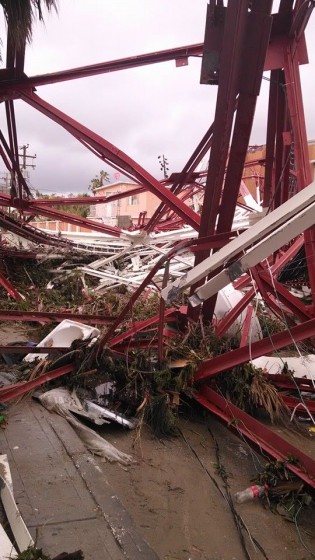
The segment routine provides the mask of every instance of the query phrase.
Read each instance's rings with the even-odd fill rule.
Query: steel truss
[[[26,238],[56,246],[67,243],[29,226],[28,221],[35,214],[59,219],[116,237],[124,235],[121,230],[72,215],[53,208],[60,200],[34,200],[19,168],[17,130],[13,100],[20,99],[59,124],[95,155],[137,183],[134,194],[149,190],[159,198],[160,204],[144,228],[144,235],[154,231],[167,231],[187,225],[197,232],[198,239],[174,244],[155,266],[134,293],[121,315],[110,323],[108,330],[99,343],[99,353],[106,343],[118,352],[124,352],[125,347],[139,347],[138,333],[144,331],[156,333],[150,343],[157,346],[159,358],[163,359],[163,337],[171,335],[166,326],[178,317],[195,320],[201,313],[205,321],[212,321],[217,293],[221,286],[216,277],[223,278],[226,271],[240,270],[245,273],[238,280],[231,273],[228,280],[235,279],[235,287],[249,289],[240,303],[215,326],[219,336],[224,335],[237,316],[248,308],[240,348],[204,362],[196,372],[196,400],[231,426],[231,418],[238,418],[239,430],[267,453],[278,459],[291,454],[299,458],[302,466],[296,473],[315,488],[315,463],[227,401],[206,385],[217,374],[254,357],[291,343],[293,335],[295,341],[309,339],[312,344],[315,336],[315,302],[306,308],[277,279],[277,274],[305,243],[309,282],[315,295],[315,219],[306,213],[290,239],[272,236],[272,228],[261,233],[260,241],[265,247],[266,268],[256,259],[240,269],[244,260],[243,253],[254,241],[255,225],[243,234],[249,243],[246,247],[238,245],[232,234],[232,224],[240,188],[256,106],[264,71],[271,71],[270,78],[265,159],[259,163],[264,166],[263,191],[263,206],[266,212],[275,211],[284,228],[288,217],[284,212],[289,207],[293,194],[303,199],[303,191],[311,182],[311,176],[299,70],[299,65],[308,63],[304,32],[314,6],[313,0],[281,0],[278,13],[272,14],[272,0],[228,0],[227,5],[221,0],[210,0],[207,12],[204,43],[192,45],[28,78],[24,73],[24,49],[13,51],[8,30],[7,67],[0,71],[0,99],[6,104],[7,136],[0,130],[0,155],[12,178],[10,196],[0,195],[0,206],[16,208],[20,217],[13,217],[1,210],[0,225]],[[34,87],[172,60],[179,66],[186,64],[191,56],[202,56],[201,83],[217,86],[217,102],[214,120],[181,171],[173,174],[167,182],[160,182],[127,155],[109,142],[45,101],[34,92]],[[160,266],[165,266],[164,293],[169,293],[172,286],[167,286],[167,269],[169,261],[183,250],[195,252],[195,266],[181,285],[191,289],[191,303],[187,309],[165,309],[162,298],[159,316],[134,324],[127,332],[117,335],[116,330],[126,318],[136,300],[146,288]],[[247,341],[252,307],[248,307],[258,290],[268,306],[279,316],[285,313],[289,329],[284,332],[248,345]],[[1,400],[6,401],[50,379],[71,372],[71,365],[28,383],[0,391]],[[0,310],[0,318],[8,320],[61,320],[66,314],[20,313]],[[203,204],[200,216],[190,205],[192,196],[203,191]],[[76,319],[97,324],[109,323],[109,318],[74,315]],[[0,284],[17,300],[21,295],[1,274]],[[294,193],[290,189],[290,156],[294,154],[296,185]],[[109,202],[127,195],[123,193],[105,198],[97,197],[89,199],[89,204]],[[205,177],[197,171],[198,165],[209,153],[209,166]],[[226,259],[220,260],[219,249],[225,251]],[[74,202],[62,198],[62,204]],[[87,203],[84,198],[75,203]]]

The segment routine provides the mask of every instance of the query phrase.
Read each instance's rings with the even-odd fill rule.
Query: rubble
[[[261,488],[268,484],[268,497],[284,496],[292,500],[293,520],[302,506],[310,504],[305,487],[315,488],[315,460],[273,431],[272,424],[281,422],[292,431],[297,425],[304,436],[310,435],[300,420],[315,426],[314,375],[312,371],[315,322],[312,298],[315,289],[314,230],[315,185],[310,168],[299,78],[299,65],[307,61],[304,32],[314,4],[297,2],[271,15],[272,2],[250,3],[212,1],[209,6],[203,43],[54,74],[30,78],[23,72],[24,49],[11,51],[3,85],[10,143],[1,136],[1,153],[11,176],[11,193],[0,193],[0,225],[5,231],[1,239],[0,316],[6,320],[27,321],[38,344],[35,349],[21,343],[0,350],[3,357],[14,356],[16,379],[3,375],[0,390],[0,403],[8,403],[43,386],[46,392],[37,396],[43,405],[63,416],[83,440],[90,452],[127,466],[134,461],[75,418],[74,413],[96,422],[114,422],[139,434],[145,421],[159,438],[177,435],[177,420],[186,399],[199,404],[241,436],[271,456],[273,461],[258,481]],[[119,149],[39,97],[35,85],[174,59],[179,66],[202,54],[201,83],[219,86],[215,119],[181,171],[159,181]],[[142,190],[149,190],[161,200],[152,217],[145,224],[145,215],[139,215],[138,226],[125,230],[101,221],[84,218],[54,208],[54,202],[34,199],[18,165],[14,101],[16,97],[57,122],[103,161],[126,174]],[[266,149],[262,160],[250,160],[248,149],[259,88],[265,70],[271,70]],[[61,220],[78,228],[68,240],[63,233],[53,235],[29,225],[29,215]],[[264,165],[263,177],[243,175],[246,166]],[[277,332],[271,332],[265,316],[271,313],[282,326]],[[123,193],[115,193],[96,204],[118,201]],[[34,544],[26,538],[17,547],[26,549]],[[250,184],[255,199],[244,181],[253,178],[256,184]],[[232,508],[238,528],[245,526]],[[205,157],[209,159],[206,171],[200,164]],[[34,330],[34,321],[41,323],[41,330]],[[12,499],[10,490],[5,484],[5,493]]]

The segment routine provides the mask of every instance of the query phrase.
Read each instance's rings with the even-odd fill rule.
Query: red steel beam
[[[0,345],[0,353],[5,354],[27,354],[31,353],[42,354],[54,354],[66,351],[68,352],[70,351],[69,347],[52,347],[22,346]]]
[[[29,206],[32,206],[32,204],[36,204],[52,206],[57,205],[75,205],[79,204],[88,205],[101,204],[108,203],[147,191],[148,189],[142,186],[130,190],[109,195],[82,197],[55,197],[46,199],[40,198],[32,199],[28,201]]]
[[[292,376],[288,374],[273,374],[265,373],[267,379],[278,388],[284,389],[292,391],[296,391],[297,387],[301,390],[300,391],[315,393],[315,387],[312,379],[297,377],[292,378]]]
[[[216,108],[213,129],[213,136],[207,175],[199,233],[199,237],[213,235],[215,230],[225,172],[231,134],[238,91],[243,48],[247,27],[248,1],[235,0],[235,2],[229,3],[226,12],[223,33],[222,46],[220,50],[220,66],[218,70],[218,87]],[[206,320],[212,319],[214,305],[213,298],[203,306],[206,310]],[[210,255],[208,250],[197,254],[195,258],[195,267]],[[200,309],[189,306],[188,317],[196,319]],[[191,294],[199,286],[200,284],[191,287]],[[206,20],[211,24],[212,20]]]
[[[291,294],[287,288],[275,279],[271,278],[269,274],[263,271],[262,267],[258,267],[258,273],[261,279],[268,287],[268,291],[275,295],[299,320],[305,321],[311,318],[311,314],[305,305],[297,298]]]
[[[307,484],[315,489],[315,461],[310,457],[282,438],[276,433],[220,395],[214,390],[205,386],[198,392],[193,395],[196,401],[213,413],[238,435],[240,434],[250,441],[258,450],[262,450],[278,461],[286,462],[286,467]],[[288,462],[289,456],[298,459],[298,465]]]
[[[109,347],[114,347],[117,345],[119,345],[127,339],[132,337],[139,332],[143,331],[143,330],[152,325],[158,325],[160,315],[156,315],[148,319],[134,323],[131,328],[111,339],[108,343]],[[164,317],[164,321],[173,314],[178,312],[177,308],[171,308],[166,310],[165,309]]]
[[[17,234],[24,238],[37,242],[42,243],[49,245],[61,247],[61,246],[71,248],[74,244],[70,241],[66,240],[57,238],[57,236],[48,235],[43,231],[28,225],[24,222],[19,221],[12,218],[12,216],[3,211],[0,211],[0,226],[6,230]]]
[[[21,295],[15,288],[9,280],[5,278],[1,272],[0,273],[0,284],[13,299],[17,301],[21,301],[23,299]]]
[[[217,232],[229,231],[232,226],[241,181],[250,138],[257,100],[260,90],[263,72],[264,62],[271,32],[272,18],[270,14],[272,2],[268,0],[260,0],[258,13],[254,10],[256,5],[252,5],[252,11],[248,16],[246,40],[243,56],[243,64],[239,80],[239,94],[234,127],[223,190],[218,221]]]
[[[0,77],[1,83],[5,88],[16,87],[33,87],[56,83],[86,77],[143,66],[174,60],[185,60],[189,57],[198,57],[202,55],[203,47],[203,42],[197,44],[189,45],[140,55],[113,60],[62,71],[29,77],[22,77],[15,78],[7,73],[0,71]]]
[[[284,67],[284,71],[288,106],[293,133],[294,142],[295,164],[297,175],[298,188],[299,190],[310,184],[312,180],[311,169],[309,159],[308,146],[301,85],[297,47],[296,41],[293,40],[287,48]]]
[[[13,387],[7,386],[3,388],[0,388],[0,402],[3,403],[8,402],[48,382],[70,373],[72,373],[75,369],[75,364],[69,364],[41,375],[36,379],[16,384]]]
[[[84,227],[93,231],[97,231],[102,233],[111,235],[115,237],[120,237],[122,231],[120,228],[98,223],[92,220],[73,214],[52,208],[45,204],[40,204],[35,200],[30,201],[26,199],[21,199],[13,198],[8,195],[0,194],[0,204],[8,206],[14,207],[24,212],[29,212],[33,215],[47,216],[47,217],[52,218],[76,225]]]
[[[114,321],[114,317],[110,317],[102,315],[95,315],[64,312],[42,312],[28,311],[6,310],[0,309],[0,320],[15,321],[37,322],[44,323],[60,322],[66,319],[82,322],[83,323],[99,325],[106,325],[110,324]]]
[[[255,296],[255,292],[254,287],[248,291],[232,310],[227,313],[224,318],[217,323],[215,330],[218,337],[220,337],[224,335],[232,324],[234,323],[237,318],[244,310],[249,304]]]
[[[259,275],[257,267],[252,268],[252,274],[255,282],[260,293],[265,303],[273,312],[280,321],[286,321],[289,327],[293,327],[296,323],[292,317],[288,312],[288,309],[283,306],[279,305],[278,298],[274,295],[274,291],[270,295],[270,288]]]
[[[238,90],[241,61],[241,55],[246,32],[246,26],[248,10],[248,1],[235,0],[235,2],[229,4],[226,13],[223,35],[222,48],[220,55],[219,83],[211,149],[200,225],[199,236],[203,237],[214,234],[215,222],[219,206],[229,147],[229,141],[232,128]],[[199,264],[209,253],[197,256],[195,264]]]
[[[6,153],[4,160],[7,167],[7,161],[10,160],[10,165],[11,175],[13,171],[17,175],[19,185],[22,185],[26,194],[32,196],[28,186],[21,172],[19,165],[19,160],[15,156],[15,151],[11,149],[6,140],[3,134],[0,129],[0,140]],[[3,152],[3,148],[1,151]],[[9,122],[8,125],[9,127]]]
[[[30,91],[21,91],[17,95],[26,102],[56,122],[64,128],[78,140],[83,140],[87,147],[91,147],[93,152],[97,154],[102,160],[113,164],[132,175],[136,180],[146,187],[161,200],[163,201],[188,223],[189,225],[198,230],[200,221],[200,217],[191,209],[138,164],[116,147],[95,133],[46,102]]]
[[[280,394],[283,401],[290,410],[296,410],[298,414],[309,417],[309,412],[312,416],[315,421],[315,401],[310,399],[303,398],[303,403],[299,398],[292,396],[288,395],[284,395]],[[304,408],[307,407],[307,411],[306,408]]]
[[[216,229],[217,233],[231,230],[238,196],[254,118],[257,99],[260,89],[264,66],[264,62],[268,46],[272,22],[270,14],[272,4],[270,0],[259,1],[259,11],[254,1],[252,5],[252,11],[247,15],[246,40],[241,46],[243,54],[242,63],[237,80],[239,93],[234,126],[229,154],[225,156],[228,160],[222,194],[219,185],[211,205],[209,222],[213,224],[213,229],[217,221]],[[215,296],[205,302],[202,310],[203,316],[210,320],[213,316],[217,297]],[[205,216],[208,208],[205,204]]]
[[[271,267],[271,272],[274,277],[278,274],[281,270],[296,254],[304,243],[303,234],[296,239],[293,243],[281,256],[277,256],[277,260]],[[240,290],[249,285],[251,279],[250,275],[246,274],[240,278],[233,283],[234,288]]]
[[[156,273],[162,266],[182,249],[187,246],[189,242],[183,241],[179,243],[166,254],[161,257],[151,269],[146,277],[141,284],[135,291],[132,295],[130,299],[122,310],[119,316],[115,319],[113,323],[109,328],[107,332],[100,338],[98,345],[98,355],[100,355],[104,347],[109,341],[114,334],[117,328],[122,322],[125,318],[132,310],[134,304],[154,277]]]
[[[198,369],[195,375],[195,382],[205,381],[213,377],[219,373],[225,371],[250,360],[280,349],[291,344],[294,339],[297,342],[315,337],[315,319],[311,319],[303,323],[281,332],[262,339],[251,344],[231,351],[219,356],[204,361]]]
[[[240,343],[240,347],[245,346],[248,342],[249,333],[251,328],[251,323],[254,309],[252,304],[249,304],[246,311],[246,314],[244,322],[242,329],[241,339]]]
[[[274,170],[274,180],[271,205],[272,209],[277,208],[287,197],[284,196],[284,190],[288,191],[288,186],[289,176],[288,172],[290,163],[289,156],[291,146],[285,146],[284,137],[288,129],[288,117],[287,100],[285,86],[285,77],[284,73],[281,69],[278,74],[279,78],[277,90],[276,119],[275,153]],[[285,186],[285,179],[287,183]]]
[[[213,123],[209,128],[188,160],[183,169],[181,173],[182,177],[181,181],[175,181],[171,187],[171,191],[175,194],[179,194],[186,183],[190,180],[194,173],[194,171],[202,159],[209,150],[211,146],[212,141],[213,129]],[[165,212],[166,207],[164,203],[161,203],[152,216],[145,228],[147,231],[151,231],[154,227],[161,219],[161,218]]]
[[[7,68],[0,71],[0,80],[3,88],[10,89],[22,87],[33,87],[56,83],[118,71],[143,66],[175,60],[186,60],[190,57],[199,57],[203,54],[204,43],[198,43],[196,44],[183,46],[125,58],[108,61],[61,71],[28,77],[20,75],[21,69],[19,68],[18,76],[14,70],[14,57],[11,62],[7,61]],[[273,29],[272,38],[267,54],[265,64],[265,71],[283,67],[283,53],[286,43],[287,37],[276,29]],[[307,63],[307,57],[305,51],[299,43],[299,58],[302,64]],[[8,46],[7,53],[9,54],[13,51]]]

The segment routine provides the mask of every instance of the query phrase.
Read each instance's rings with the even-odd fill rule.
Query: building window
[[[139,204],[138,195],[133,195],[128,197],[128,204],[131,205],[137,205]]]

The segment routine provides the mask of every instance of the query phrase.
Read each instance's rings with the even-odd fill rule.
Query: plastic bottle
[[[236,493],[235,498],[237,503],[242,503],[248,501],[253,500],[260,497],[268,490],[268,486],[267,485],[263,486],[253,485],[244,490]]]

